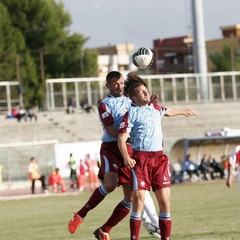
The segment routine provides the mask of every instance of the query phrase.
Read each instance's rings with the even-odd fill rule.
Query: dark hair
[[[109,83],[114,79],[119,79],[123,76],[122,75],[120,72],[116,71],[112,71],[108,73],[106,77],[106,82]]]
[[[128,94],[130,98],[136,95],[136,93],[135,89],[140,86],[145,86],[143,82],[136,82],[134,83],[130,86],[128,90]]]
[[[130,72],[129,74],[128,72],[127,78],[124,85],[125,85],[124,89],[125,93],[129,95],[130,96],[130,94],[129,93],[131,89],[131,93],[133,94],[133,93],[132,89],[133,90],[132,86],[134,85],[134,89],[135,88],[141,85],[144,85],[146,88],[147,86],[144,80],[136,74],[132,72]],[[136,83],[137,85],[136,87],[135,85]]]

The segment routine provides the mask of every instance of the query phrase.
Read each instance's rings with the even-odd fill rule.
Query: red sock
[[[159,224],[161,235],[161,240],[170,240],[171,232],[171,227],[172,223],[171,219],[166,220],[160,219],[159,220]]]
[[[101,228],[103,231],[109,233],[112,228],[118,224],[121,220],[127,216],[130,211],[130,208],[126,207],[128,206],[125,206],[123,201],[121,201],[115,208],[112,214],[107,221]]]
[[[130,218],[130,239],[133,240],[139,240],[139,235],[140,233],[141,221],[142,223],[141,219],[138,219],[138,220]]]
[[[106,194],[104,195],[100,190],[100,189],[101,186],[96,189],[95,190],[92,194],[87,203],[77,212],[79,216],[81,216],[83,218],[87,215],[88,211],[89,211],[94,208],[105,198]]]

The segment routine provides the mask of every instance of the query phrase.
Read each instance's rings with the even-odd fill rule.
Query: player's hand
[[[129,168],[133,168],[135,166],[136,162],[134,159],[130,158],[126,159],[124,159],[124,165]]]
[[[186,109],[185,111],[184,109],[184,115],[187,117],[191,116],[195,116],[198,115],[196,111],[190,109]]]
[[[158,102],[158,94],[155,92],[154,91],[150,97],[150,103],[155,104]]]

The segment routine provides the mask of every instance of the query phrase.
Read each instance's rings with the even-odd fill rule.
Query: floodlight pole
[[[192,9],[194,37],[194,50],[193,48],[194,56],[194,72],[200,74],[200,78],[201,96],[202,100],[208,100],[209,98],[209,91],[206,73],[207,73],[207,65],[206,48],[205,43],[204,26],[203,15],[202,0],[192,0]]]

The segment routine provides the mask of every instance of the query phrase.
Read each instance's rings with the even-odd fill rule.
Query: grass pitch
[[[118,189],[107,197],[100,205],[89,213],[77,232],[72,236],[67,229],[67,223],[73,215],[73,210],[77,210],[84,204],[91,194],[90,192],[81,193],[74,195],[66,195],[58,194],[46,197],[17,200],[0,201],[0,239],[5,240],[70,240],[74,239],[83,240],[91,240],[95,239],[92,233],[95,229],[103,224],[110,214],[116,205],[122,198],[122,190]],[[171,212],[173,223],[171,240],[240,240],[240,193],[236,182],[231,190],[227,189],[224,181],[216,182],[172,185]],[[111,235],[111,240],[125,240],[129,239],[129,219],[128,217],[112,230]],[[142,226],[141,231],[141,240],[152,239]]]

